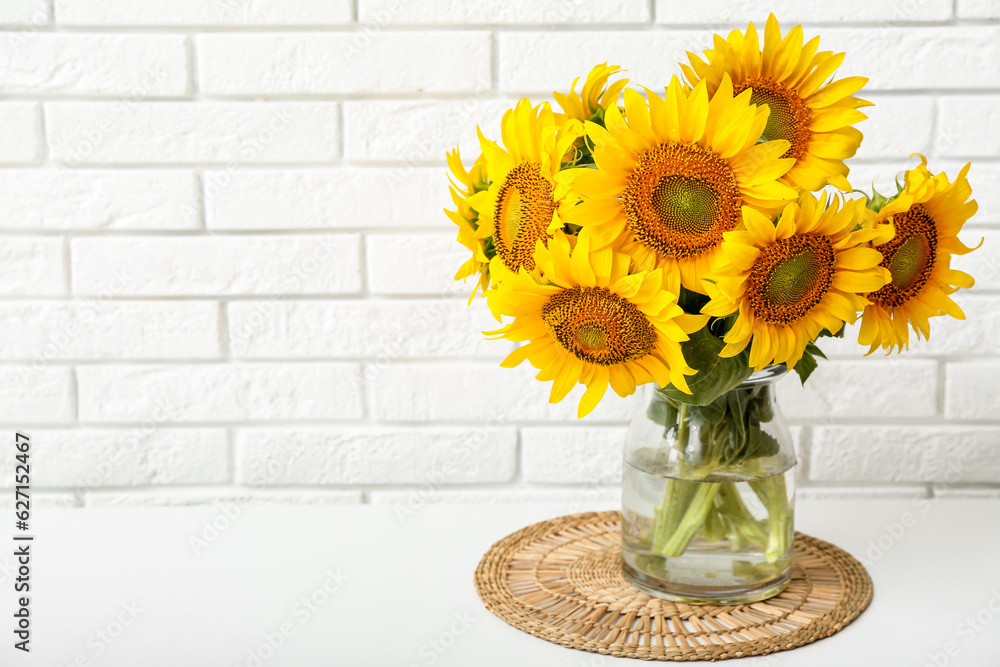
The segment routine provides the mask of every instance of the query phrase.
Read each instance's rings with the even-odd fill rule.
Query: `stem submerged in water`
[[[764,505],[768,513],[768,534],[765,555],[769,563],[773,563],[786,553],[790,546],[792,538],[792,515],[789,509],[786,485],[784,475],[780,474],[749,482],[751,487]]]
[[[657,534],[653,544],[653,551],[661,555],[675,557],[683,554],[691,540],[698,531],[703,526],[721,485],[716,483],[703,483],[678,480],[668,480],[668,485],[689,487],[694,489],[689,501],[683,506],[678,507],[678,511],[668,508],[670,512],[679,515],[682,509],[683,514],[671,532],[664,531]],[[674,501],[673,505],[681,505]]]
[[[726,535],[729,539],[732,550],[737,551],[742,549],[748,543],[761,549],[765,548],[767,541],[767,534],[761,524],[753,515],[743,502],[735,485],[727,482],[718,496],[724,499],[724,504],[718,508],[720,520],[726,529]]]
[[[667,478],[662,502],[654,509],[655,517],[653,529],[652,547],[654,552],[666,555],[663,551],[667,543],[678,529],[697,490],[697,484],[675,479]]]
[[[743,394],[726,396],[707,406],[692,406],[667,400],[675,410],[666,426],[665,438],[672,431],[677,460],[671,477],[667,477],[662,502],[654,508],[654,521],[649,536],[652,552],[660,556],[679,557],[685,552],[696,535],[713,544],[726,537],[733,552],[751,546],[763,551],[768,562],[774,563],[788,552],[792,538],[792,517],[783,473],[755,479],[751,474],[739,481],[747,481],[766,509],[768,517],[759,521],[745,504],[734,481],[711,481],[716,473],[735,473],[761,471],[756,460],[778,454],[777,442],[760,428],[760,423],[773,417],[768,387],[745,389]],[[699,439],[701,446],[693,457],[688,442],[693,434]],[[691,425],[698,425],[698,430],[692,432]]]

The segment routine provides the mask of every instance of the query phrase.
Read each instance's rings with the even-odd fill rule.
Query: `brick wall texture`
[[[443,152],[458,142],[473,156],[476,124],[497,137],[499,116],[521,95],[541,102],[601,61],[622,65],[636,84],[664,86],[686,50],[706,49],[712,36],[775,12],[786,29],[798,21],[828,49],[848,51],[840,73],[871,77],[863,96],[874,101],[850,178],[856,186],[888,188],[913,151],[927,153],[935,170],[957,171],[967,160],[980,212],[966,228],[965,242],[986,244],[954,265],[975,275],[979,284],[958,297],[969,319],[934,322],[932,339],[899,356],[864,358],[855,336],[827,345],[829,356],[804,390],[792,377],[782,382],[782,403],[799,441],[801,491],[808,495],[1000,495],[1000,3],[995,0],[844,0],[837,2],[726,0],[5,0],[0,6],[0,414],[5,431],[30,430],[36,442],[36,495],[41,503],[90,506],[218,502],[389,503],[413,507],[434,501],[555,500],[576,507],[616,501],[624,427],[634,403],[611,396],[586,420],[576,421],[574,396],[555,406],[527,368],[499,369],[510,343],[481,339],[493,322],[482,301],[465,306],[469,288],[451,280],[465,254],[441,208],[448,204]],[[0,486],[12,485],[11,456],[0,460]]]

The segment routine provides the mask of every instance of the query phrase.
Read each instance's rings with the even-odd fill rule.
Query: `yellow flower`
[[[581,121],[598,120],[603,117],[604,111],[609,107],[615,105],[621,92],[629,79],[620,79],[607,86],[610,77],[620,71],[619,67],[604,63],[594,67],[587,76],[580,95],[575,91],[579,78],[575,79],[568,95],[557,91],[552,94],[563,112],[555,115],[556,122],[561,124],[567,120],[576,119]]]
[[[944,315],[965,319],[963,311],[949,296],[959,289],[973,287],[974,279],[966,273],[950,268],[951,256],[965,254],[975,249],[965,246],[957,237],[963,225],[978,209],[976,200],[969,200],[972,191],[966,176],[970,166],[966,165],[952,184],[945,173],[932,175],[926,167],[926,158],[920,154],[921,164],[905,173],[905,188],[880,210],[878,220],[892,222],[896,236],[876,247],[883,255],[881,265],[891,273],[891,282],[867,296],[871,304],[865,308],[858,343],[871,346],[868,355],[880,346],[889,352],[908,347],[908,323],[920,337],[929,338],[929,317]]]
[[[723,339],[727,344],[720,354],[723,358],[738,355],[753,340],[748,363],[757,371],[772,363],[786,363],[791,368],[800,360],[807,345],[825,329],[835,335],[846,321],[854,323],[858,312],[868,303],[862,294],[877,290],[889,281],[889,272],[879,266],[883,255],[867,245],[872,239],[882,241],[891,235],[891,227],[872,224],[874,216],[862,199],[846,201],[841,207],[838,197],[827,206],[826,193],[818,201],[811,193],[803,193],[797,202],[787,205],[776,223],[747,206],[742,209],[745,229],[726,233],[722,249],[730,263],[718,269],[714,283],[706,282],[711,299],[701,312],[722,318],[738,311],[738,318]]]
[[[471,207],[468,201],[471,196],[488,188],[488,184],[484,162],[481,155],[475,162],[470,172],[465,170],[458,147],[447,153],[447,162],[451,172],[449,176],[450,184],[449,188],[456,210],[445,209],[445,213],[459,227],[457,240],[474,254],[457,272],[454,280],[461,280],[478,273],[479,277],[470,297],[470,303],[478,289],[486,290],[491,286],[488,267],[491,256],[487,254],[484,240],[475,236],[479,226],[477,213]]]
[[[540,242],[536,252],[537,270],[514,273],[496,258],[492,270],[502,275],[496,288],[487,293],[489,307],[498,316],[511,316],[515,319],[502,328],[487,334],[513,341],[530,341],[510,354],[501,365],[512,368],[527,359],[538,370],[537,380],[553,381],[549,402],[560,402],[578,382],[587,386],[577,412],[581,418],[593,410],[609,386],[622,397],[632,394],[637,386],[652,381],[663,387],[670,383],[683,391],[689,391],[685,376],[697,372],[685,363],[680,344],[707,322],[706,316],[685,314],[677,304],[677,296],[665,290],[662,270],[629,273],[630,257],[608,248],[590,252],[588,239],[568,237],[558,230],[545,248]]]
[[[680,282],[688,289],[704,293],[701,278],[707,276],[718,258],[723,233],[738,227],[741,206],[746,205],[775,213],[783,202],[795,198],[795,190],[776,181],[793,165],[793,160],[779,158],[789,145],[784,140],[757,144],[768,117],[767,107],[750,105],[750,90],[734,98],[730,81],[727,75],[710,101],[705,82],[688,92],[674,76],[663,99],[647,89],[648,103],[636,90],[628,89],[624,93],[625,117],[617,107],[609,107],[605,116],[606,129],[592,122],[585,126],[593,144],[597,169],[572,169],[574,188],[584,201],[570,210],[567,221],[580,226],[595,248],[621,244],[641,269],[663,268],[671,291],[678,294]]]
[[[489,184],[488,189],[476,193],[467,200],[469,205],[479,215],[475,238],[483,243],[487,255],[495,254],[507,268],[515,271],[522,267],[531,270],[534,266],[533,254],[537,241],[546,242],[553,232],[563,226],[560,210],[564,203],[572,201],[568,186],[557,181],[564,157],[583,130],[579,121],[569,121],[562,125],[556,123],[549,105],[545,103],[533,108],[527,99],[523,99],[502,118],[501,133],[505,150],[478,133]]]
[[[725,74],[731,78],[736,93],[752,88],[752,103],[769,105],[771,113],[761,137],[766,141],[785,139],[791,144],[782,157],[795,158],[795,165],[784,177],[782,181],[806,190],[816,191],[830,183],[844,191],[852,190],[846,178],[850,170],[842,161],[854,155],[862,139],[862,133],[851,126],[867,117],[857,109],[872,103],[852,96],[868,82],[866,77],[849,77],[826,83],[843,61],[845,53],[817,52],[820,38],[816,37],[803,44],[802,26],[796,26],[782,39],[777,19],[772,13],[766,22],[763,49],[759,46],[756,28],[751,22],[745,34],[733,30],[726,40],[716,34],[713,49],[704,51],[706,62],[689,52],[690,66],[680,65],[690,83],[707,82],[710,94],[720,85]]]

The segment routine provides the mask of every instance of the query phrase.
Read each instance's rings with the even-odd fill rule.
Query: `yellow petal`
[[[846,292],[861,293],[868,293],[877,291],[887,283],[882,274],[874,272],[858,272],[846,270],[841,270],[836,273],[832,283],[832,287]]]
[[[727,259],[741,271],[748,271],[753,265],[760,255],[760,251],[755,247],[736,242],[724,241],[721,247]]]
[[[878,265],[882,260],[882,253],[872,248],[858,247],[836,253],[837,266],[852,270],[863,270],[871,268]]]
[[[823,87],[811,95],[806,100],[807,105],[814,108],[824,108],[860,90],[868,81],[867,77],[855,76],[841,79]]]
[[[605,393],[608,385],[607,370],[601,367],[589,381],[585,392],[581,399],[578,409],[578,418],[583,418],[595,408]]]
[[[748,231],[757,245],[762,246],[773,243],[776,239],[776,230],[773,221],[758,211],[748,206],[743,206],[741,210],[744,223]]]

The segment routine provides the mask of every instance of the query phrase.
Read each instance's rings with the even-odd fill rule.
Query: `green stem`
[[[682,555],[693,537],[704,524],[720,486],[718,483],[672,480],[677,483],[697,488],[676,528],[668,535],[664,533],[667,539],[654,541],[653,546],[653,552],[670,557],[676,557]],[[657,538],[662,537],[658,533]]]
[[[768,536],[761,524],[753,515],[743,502],[735,485],[730,483],[724,485],[718,496],[724,500],[720,512],[733,551],[739,551],[747,542],[762,549],[766,547]]]
[[[792,516],[788,506],[787,491],[784,474],[778,474],[763,479],[751,481],[750,485],[768,511],[768,535],[765,556],[770,563],[774,563],[788,551],[792,537]]]
[[[661,503],[654,509],[654,524],[652,530],[653,551],[660,551],[676,532],[695,495],[697,485],[687,482],[683,479],[667,478]],[[683,454],[687,447],[690,433],[688,419],[688,404],[679,404],[676,409],[676,445],[680,452],[678,467],[681,477],[686,477],[686,466],[684,462]]]
[[[681,556],[693,537],[704,524],[710,510],[719,485],[690,481],[689,477],[696,476],[698,472],[688,470],[684,459],[690,435],[690,428],[688,416],[689,405],[681,403],[677,408],[677,421],[676,446],[679,450],[678,470],[679,478],[668,478],[665,485],[663,498],[660,505],[655,508],[652,544],[653,552],[668,556]]]
[[[675,411],[664,419],[665,437],[673,430],[674,448],[678,451],[676,469],[666,481],[662,502],[654,509],[654,523],[647,537],[654,554],[675,558],[683,554],[698,533],[707,541],[716,542],[728,537],[731,550],[738,551],[749,545],[764,551],[768,561],[774,563],[790,549],[792,535],[792,518],[783,474],[748,482],[768,511],[767,520],[758,520],[745,504],[734,482],[706,482],[716,472],[738,463],[747,472],[757,469],[756,459],[776,453],[777,443],[760,429],[760,424],[773,418],[770,406],[770,388],[765,386],[721,398],[711,405],[694,407],[664,398]],[[692,418],[696,419],[701,448],[692,462],[688,460]]]
[[[706,516],[704,524],[699,533],[704,540],[710,543],[716,543],[729,536],[724,513],[724,489],[720,489],[720,492],[716,496],[713,506]]]
[[[688,409],[688,405],[683,403],[678,407],[677,416],[677,441],[681,448],[681,454],[687,449],[689,433],[689,427],[687,415]]]
[[[654,511],[655,519],[652,531],[652,543],[654,552],[658,552],[669,540],[680,524],[686,509],[690,504],[694,496],[697,484],[678,479],[668,478],[666,482],[663,499]]]

